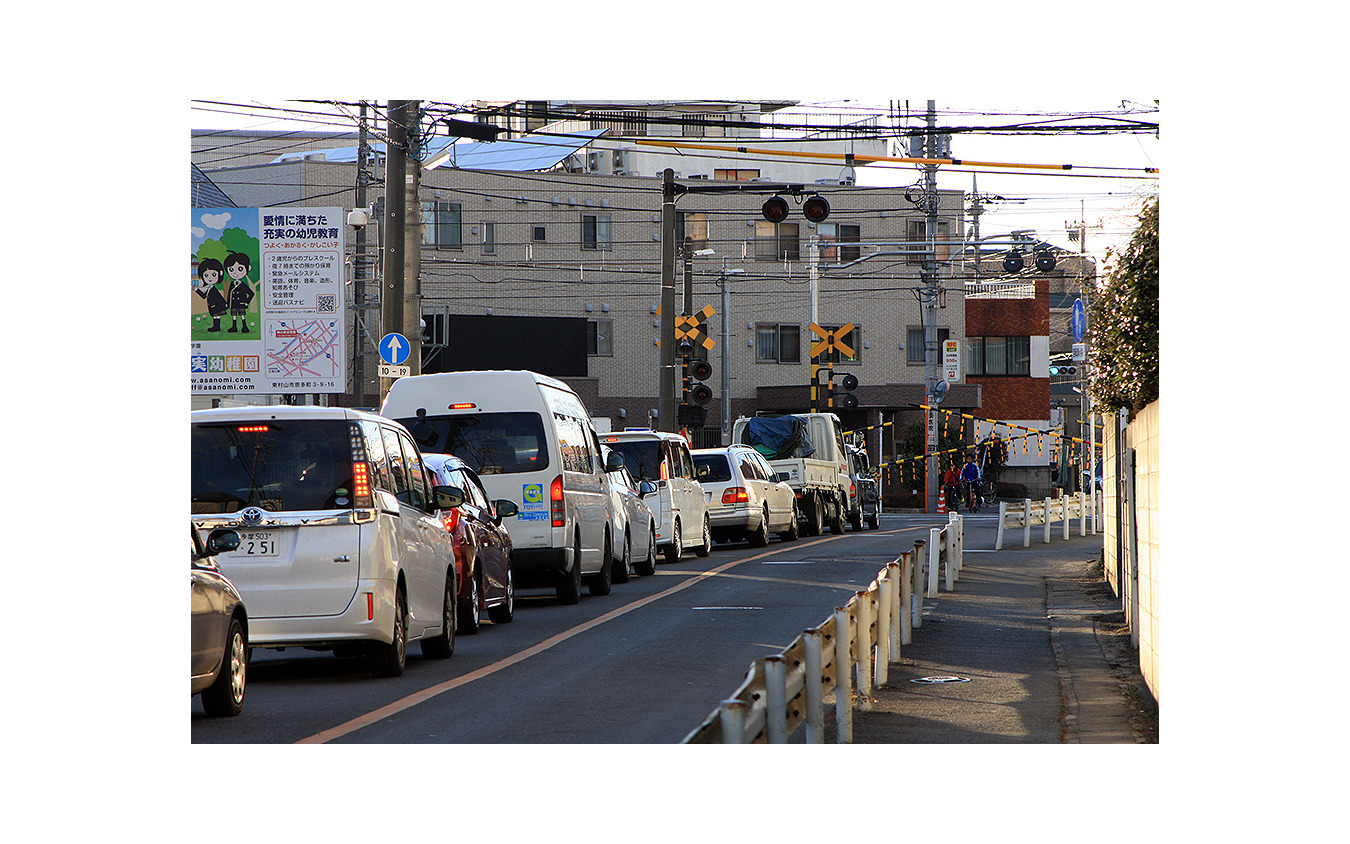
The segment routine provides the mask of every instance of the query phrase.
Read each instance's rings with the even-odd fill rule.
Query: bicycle
[[[981,506],[992,506],[996,504],[998,499],[996,486],[994,482],[983,478],[979,483],[979,494]]]

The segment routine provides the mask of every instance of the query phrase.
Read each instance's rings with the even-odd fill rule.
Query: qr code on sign
[[[316,308],[319,313],[334,313],[336,310],[336,294],[318,294],[316,297]]]

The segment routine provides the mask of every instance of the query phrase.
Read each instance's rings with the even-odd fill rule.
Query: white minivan
[[[682,435],[642,428],[627,428],[623,431],[606,434],[602,443],[622,456],[630,474],[637,481],[650,481],[656,484],[657,491],[643,498],[657,519],[657,543],[662,549],[667,563],[678,563],[685,549],[692,549],[700,557],[708,556],[712,548],[712,537],[705,493],[698,481],[688,441]]]
[[[398,676],[404,672],[407,643],[420,640],[424,656],[443,659],[453,653],[456,616],[456,573],[453,546],[441,520],[442,498],[423,467],[421,453],[404,427],[375,414],[348,409],[307,406],[258,406],[194,411],[191,415],[191,514],[199,529],[231,528],[240,535],[238,547],[217,556],[217,565],[231,579],[249,609],[249,648],[304,648],[366,654],[376,676]]]
[[[405,425],[419,445],[429,452],[454,454],[475,471],[490,496],[519,503],[519,512],[508,520],[519,586],[552,585],[561,604],[576,604],[585,578],[591,595],[609,594],[613,576],[611,560],[616,553],[611,528],[611,503],[600,445],[589,415],[578,395],[562,381],[530,371],[500,370],[441,373],[400,378],[392,384],[380,413]],[[622,464],[615,455],[613,469]]]

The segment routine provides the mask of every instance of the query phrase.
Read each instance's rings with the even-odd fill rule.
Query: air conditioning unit
[[[617,149],[612,151],[612,167],[614,175],[628,175],[627,169],[628,163],[626,150]]]
[[[600,172],[602,165],[602,153],[597,151],[592,151],[588,153],[588,168],[589,172]]]

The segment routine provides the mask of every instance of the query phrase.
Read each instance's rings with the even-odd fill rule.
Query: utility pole
[[[407,363],[411,368],[411,375],[421,375],[421,327],[420,260],[423,227],[420,200],[420,184],[422,140],[420,136],[421,109],[419,101],[410,101],[406,110],[409,121],[407,125],[408,169],[405,175],[405,226],[404,235],[405,295],[403,301],[402,333],[409,339],[410,351]]]
[[[387,109],[387,140],[386,149],[387,166],[385,187],[386,241],[386,256],[381,294],[381,337],[389,333],[403,333],[406,230],[406,188],[408,155],[407,136],[409,101],[390,100]],[[381,378],[380,405],[387,394],[393,379]]]
[[[659,382],[658,429],[664,431],[676,431],[675,382],[676,378],[675,355],[675,209],[676,188],[673,169],[668,168],[663,171],[661,223],[662,262],[661,269]]]
[[[364,253],[366,234],[366,226],[357,227],[355,236],[352,359],[353,387],[353,405],[359,407],[369,406],[365,399],[364,346],[364,331],[363,320],[365,301],[365,270]],[[366,192],[369,176],[366,169],[369,154],[366,123],[366,104],[364,100],[360,103],[360,112],[358,143],[358,165],[356,174],[355,203],[357,208],[366,208]]]
[[[936,124],[935,100],[927,100],[925,158],[930,160],[924,166],[924,186],[927,247],[923,263],[922,278],[924,289],[925,377],[926,405],[930,408],[926,412],[926,509],[930,514],[936,512],[939,481],[939,460],[933,452],[935,444],[933,437],[936,427],[937,411],[932,409],[939,379],[938,339],[936,321],[936,305],[940,290],[939,272],[936,249],[938,224],[938,199],[936,179],[937,165],[931,161],[940,155]]]

